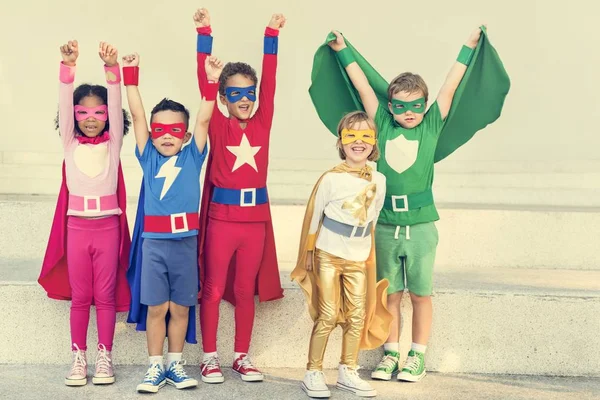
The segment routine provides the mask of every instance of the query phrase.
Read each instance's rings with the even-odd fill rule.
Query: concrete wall
[[[437,201],[506,204],[600,206],[600,139],[596,125],[600,112],[598,68],[600,37],[595,30],[595,17],[600,13],[599,3],[581,0],[565,3],[545,1],[490,1],[466,0],[400,3],[389,1],[286,1],[264,0],[259,2],[225,1],[192,2],[188,0],[167,2],[134,0],[128,1],[104,0],[102,4],[56,0],[49,2],[7,2],[0,16],[0,116],[4,126],[0,133],[0,193],[48,193],[56,187],[30,184],[41,172],[59,171],[60,144],[52,122],[56,111],[59,44],[78,38],[81,50],[76,82],[102,82],[103,74],[96,48],[101,39],[116,45],[122,55],[135,51],[140,52],[142,72],[141,89],[147,110],[165,95],[182,102],[194,111],[199,103],[195,75],[195,33],[191,16],[196,7],[207,6],[212,12],[216,55],[225,60],[242,60],[260,67],[263,29],[272,12],[284,12],[289,20],[281,35],[276,112],[272,135],[272,186],[277,198],[305,198],[320,169],[336,161],[333,139],[320,123],[308,96],[313,53],[331,28],[339,28],[388,80],[403,70],[419,72],[427,81],[433,94],[437,92],[462,43],[477,24],[487,23],[491,40],[499,52],[513,83],[501,118],[437,168]],[[131,155],[134,143],[132,134],[125,141],[124,154]],[[284,182],[300,189],[285,194]],[[26,167],[37,159],[46,160],[33,169]]]

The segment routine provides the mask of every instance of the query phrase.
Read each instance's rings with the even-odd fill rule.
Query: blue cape
[[[127,323],[136,323],[136,330],[145,332],[146,328],[147,313],[148,307],[140,302],[141,294],[141,277],[142,255],[142,246],[143,240],[142,235],[144,228],[144,218],[145,214],[144,209],[144,181],[142,180],[135,222],[129,259],[129,268],[127,271],[127,279],[131,292],[131,299]],[[197,344],[196,335],[196,321],[195,314],[196,306],[189,307],[189,317],[187,330],[185,339],[187,343]],[[167,312],[166,322],[168,325],[169,315]]]

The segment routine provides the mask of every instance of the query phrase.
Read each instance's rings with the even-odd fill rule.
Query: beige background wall
[[[406,2],[388,1],[213,1],[176,1],[106,0],[99,2],[55,0],[46,2],[21,1],[4,3],[0,17],[0,117],[4,126],[0,131],[0,193],[54,193],[57,189],[61,148],[53,123],[57,102],[59,45],[73,38],[80,40],[80,54],[76,82],[103,82],[102,65],[96,51],[99,40],[115,44],[122,55],[136,50],[141,56],[141,88],[147,111],[164,95],[182,102],[194,113],[199,101],[195,75],[195,33],[191,13],[201,5],[209,8],[213,18],[214,54],[227,61],[245,61],[260,68],[263,30],[272,12],[284,12],[289,22],[281,34],[276,113],[272,133],[270,185],[273,199],[278,200],[304,200],[319,172],[336,162],[333,137],[324,129],[313,109],[307,92],[314,52],[332,27],[342,31],[387,80],[405,70],[418,72],[427,80],[431,93],[436,93],[465,39],[478,24],[487,23],[492,43],[497,49],[513,82],[501,119],[437,167],[436,192],[439,203],[461,202],[491,204],[600,206],[600,137],[598,130],[600,77],[600,36],[595,27],[600,5],[596,2],[577,0],[568,2],[520,0],[491,1],[471,0]],[[136,192],[140,173],[133,156],[134,140],[131,134],[125,141],[123,157],[130,195]]]

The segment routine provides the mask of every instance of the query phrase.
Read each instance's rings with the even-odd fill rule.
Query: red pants
[[[249,349],[255,312],[255,305],[254,300],[256,279],[262,258],[265,236],[265,222],[228,222],[209,218],[205,247],[205,276],[202,296],[200,317],[202,334],[203,350],[208,353],[218,351],[216,346],[219,315],[219,305],[224,293],[231,259],[235,253],[236,258],[235,269],[235,280],[233,284],[236,305],[235,310],[235,352],[247,353]]]
[[[81,350],[87,350],[86,340],[92,299],[96,307],[98,334],[98,343],[102,344],[111,352],[113,341],[116,318],[116,284],[119,259],[120,231],[119,216],[112,216],[98,219],[86,219],[69,216],[67,224],[67,259],[69,279],[72,291],[72,301],[70,314],[71,340],[73,351],[75,343]]]

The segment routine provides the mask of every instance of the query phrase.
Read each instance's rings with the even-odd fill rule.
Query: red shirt
[[[274,100],[276,81],[277,55],[273,54],[264,54],[262,68],[262,73],[258,95],[259,106],[254,115],[248,120],[245,128],[241,128],[240,124],[235,117],[227,117],[215,106],[211,119],[208,133],[212,162],[209,175],[205,176],[215,187],[229,189],[262,188],[266,187],[269,155],[269,141],[274,109]],[[247,207],[236,205],[228,205],[211,202],[209,209],[209,217],[221,220],[246,222],[267,221],[271,219],[268,203]],[[197,64],[198,79],[201,92],[208,79],[203,65],[208,54],[197,52]]]

